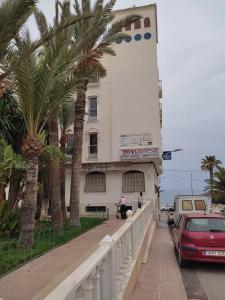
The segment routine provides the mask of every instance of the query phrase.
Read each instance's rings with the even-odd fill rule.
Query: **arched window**
[[[131,29],[131,23],[129,26],[128,24],[125,28],[126,31],[130,31]]]
[[[148,18],[147,16],[144,20],[144,27],[146,28],[151,27],[151,24],[149,16]]]
[[[135,29],[140,29],[141,27],[141,22],[142,21],[139,20],[135,21],[134,26]]]
[[[100,172],[91,172],[87,174],[86,173],[85,180],[85,192],[88,193],[97,193],[106,192],[106,176],[104,173]]]
[[[129,171],[125,173],[123,173],[122,178],[122,192],[125,193],[141,192],[145,192],[145,177],[143,172],[137,171]]]

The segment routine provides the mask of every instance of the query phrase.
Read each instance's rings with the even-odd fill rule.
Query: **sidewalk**
[[[111,218],[95,228],[59,247],[28,263],[15,271],[0,279],[0,297],[4,300],[37,300],[42,299],[45,295],[62,281],[96,249],[100,240],[107,234],[111,235],[124,223],[121,219]]]
[[[132,295],[131,300],[185,300],[187,299],[185,290],[181,275],[174,253],[174,249],[166,221],[166,216],[161,215],[161,221],[156,231],[149,253],[146,264],[143,264],[137,283]]]

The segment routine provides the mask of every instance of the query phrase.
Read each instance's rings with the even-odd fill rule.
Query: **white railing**
[[[153,216],[150,207],[150,201],[144,205],[142,209],[138,209],[136,214],[132,217],[126,220],[125,224],[114,234],[111,236],[107,235],[99,244],[98,249],[86,260],[45,298],[45,300],[118,300],[122,299],[125,291],[140,248],[141,247],[149,225],[153,220]]]

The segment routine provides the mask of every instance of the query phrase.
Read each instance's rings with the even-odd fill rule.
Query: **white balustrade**
[[[99,246],[95,252],[76,269],[44,299],[47,300],[118,300],[122,299],[124,293],[131,274],[132,269],[144,239],[146,231],[153,220],[153,216],[151,206],[151,201],[148,201],[142,208],[137,210],[136,214],[126,220],[125,224],[119,228],[119,230],[111,236],[106,236],[99,244]]]

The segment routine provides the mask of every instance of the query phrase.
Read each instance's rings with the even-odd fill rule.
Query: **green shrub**
[[[10,206],[8,201],[4,201],[0,203],[0,237],[11,237],[17,235],[19,231],[19,227],[20,213],[19,209],[18,209],[14,211],[12,209]]]

